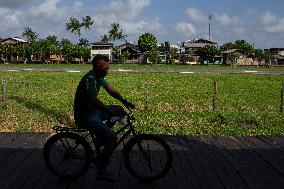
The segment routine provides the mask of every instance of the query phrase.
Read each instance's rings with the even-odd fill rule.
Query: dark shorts
[[[101,111],[97,111],[86,118],[83,122],[84,128],[88,129],[89,131],[95,135],[100,143],[104,145],[108,144],[112,139],[112,132],[111,128],[104,123],[104,121],[109,120],[111,117],[111,115]],[[109,106],[114,106],[112,105],[106,105]]]

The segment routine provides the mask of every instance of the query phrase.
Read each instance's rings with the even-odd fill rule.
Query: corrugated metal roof
[[[12,37],[12,39],[13,39],[20,42],[26,43],[27,41],[18,37]]]
[[[277,54],[284,57],[284,51],[281,51]]]
[[[233,53],[239,50],[237,49],[231,49],[224,51],[221,53],[226,54]]]

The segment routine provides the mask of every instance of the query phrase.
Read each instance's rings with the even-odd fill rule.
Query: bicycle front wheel
[[[142,181],[150,182],[161,178],[166,175],[169,171],[172,165],[172,154],[169,145],[165,141],[158,137],[153,135],[142,134],[136,136],[129,141],[126,145],[124,149],[124,159],[125,165],[130,174]]]
[[[62,179],[74,179],[82,175],[88,168],[90,164],[92,151],[90,146],[84,139],[84,138],[74,133],[64,132],[63,133],[59,133],[51,137],[45,144],[43,150],[44,158],[46,165],[51,172],[55,175]]]

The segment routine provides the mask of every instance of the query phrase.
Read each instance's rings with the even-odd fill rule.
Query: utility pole
[[[211,32],[211,25],[212,15],[209,15],[208,19],[209,23],[209,42],[211,40],[210,36]]]

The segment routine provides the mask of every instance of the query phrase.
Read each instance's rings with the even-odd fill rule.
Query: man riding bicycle
[[[125,105],[129,107],[134,107],[134,105],[130,103],[121,96],[119,92],[112,87],[104,78],[107,74],[109,69],[109,61],[108,57],[101,55],[96,55],[92,61],[93,69],[84,75],[79,84],[77,88],[74,103],[74,116],[76,125],[79,127],[88,129],[96,135],[99,143],[104,145],[102,153],[102,157],[100,157],[99,165],[98,166],[97,179],[109,181],[114,181],[111,177],[107,172],[107,165],[115,146],[117,142],[117,137],[112,133],[111,128],[104,123],[105,120],[110,120],[111,117],[116,116],[122,116],[126,114],[122,106],[116,105],[105,105],[102,101],[98,99],[98,94],[101,86],[113,97],[119,100]]]

